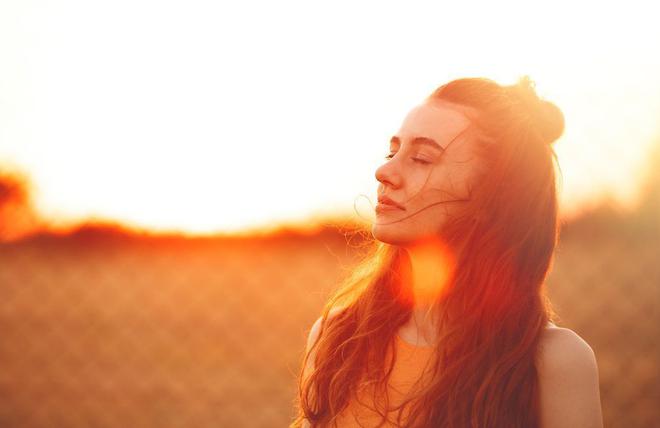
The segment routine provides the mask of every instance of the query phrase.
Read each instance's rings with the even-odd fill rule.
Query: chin
[[[413,245],[417,243],[440,238],[442,236],[439,230],[442,228],[435,224],[433,228],[429,227],[420,227],[413,229],[404,227],[398,224],[390,224],[380,225],[373,222],[371,229],[372,236],[377,240],[388,244],[401,246],[405,247]]]
[[[373,237],[377,240],[388,244],[395,245],[403,245],[407,240],[406,235],[401,229],[395,225],[383,225],[373,224],[371,229],[371,233]]]

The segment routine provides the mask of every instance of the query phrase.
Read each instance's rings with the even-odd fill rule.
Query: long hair
[[[540,338],[548,322],[558,319],[546,294],[545,281],[550,270],[559,230],[555,167],[557,159],[552,144],[564,132],[564,116],[557,106],[539,98],[529,77],[523,75],[514,85],[500,85],[487,78],[460,78],[438,87],[426,101],[440,100],[468,107],[479,113],[469,118],[484,137],[476,137],[478,154],[484,162],[483,175],[470,187],[470,197],[459,213],[442,226],[442,240],[455,251],[454,264],[446,290],[434,303],[439,315],[439,336],[433,358],[431,380],[401,404],[397,424],[406,427],[526,427],[537,427],[539,417],[536,352]],[[343,281],[324,307],[320,332],[312,347],[304,355],[298,384],[297,417],[290,427],[300,427],[304,418],[314,427],[330,426],[360,387],[373,384],[373,403],[385,422],[388,404],[386,382],[395,362],[382,357],[395,354],[395,334],[411,317],[414,304],[403,279],[411,267],[406,251],[397,246],[373,240],[361,261]],[[305,368],[314,351],[314,369],[305,377]]]

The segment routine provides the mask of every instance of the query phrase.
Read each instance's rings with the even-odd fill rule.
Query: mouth
[[[400,204],[387,196],[382,195],[378,197],[378,205],[376,206],[381,206],[381,208],[394,208],[404,210],[406,209]]]
[[[378,196],[378,203],[375,208],[375,211],[378,213],[405,210],[403,206],[390,198],[386,196]]]
[[[376,213],[380,213],[396,211],[402,211],[402,208],[398,207],[398,206],[387,203],[378,203],[375,208]]]

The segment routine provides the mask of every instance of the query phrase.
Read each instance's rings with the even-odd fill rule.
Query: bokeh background
[[[659,427],[660,178],[660,58],[655,54],[660,36],[650,5],[636,1],[619,4],[553,2],[552,7],[520,2],[331,2],[241,2],[241,6],[205,2],[5,0],[0,5],[0,332],[0,427],[280,427],[292,420],[296,382],[307,334],[330,292],[358,258],[368,233],[377,186],[374,174],[405,114],[439,84],[460,76],[486,76],[508,84],[524,73],[536,81],[538,94],[556,103],[566,115],[566,131],[555,145],[560,167],[562,231],[547,289],[564,326],[573,329],[591,345],[598,359],[604,420],[607,427]]]

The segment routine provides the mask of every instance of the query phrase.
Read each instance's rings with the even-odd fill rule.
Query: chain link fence
[[[347,244],[345,237],[329,228],[316,235],[286,235],[268,238],[187,239],[174,237],[138,237],[107,229],[88,228],[68,236],[39,235],[0,247],[0,427],[285,427],[292,418],[297,375],[308,330],[342,272],[355,260],[357,243]],[[606,427],[660,427],[658,369],[660,262],[660,236],[656,228],[657,212],[644,219],[601,209],[565,226],[549,283],[549,292],[565,327],[573,329],[592,345],[599,363],[603,411]]]

